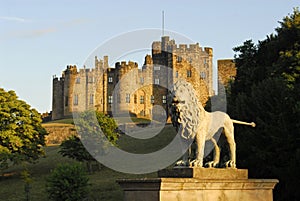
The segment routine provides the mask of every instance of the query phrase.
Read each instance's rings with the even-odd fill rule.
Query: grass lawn
[[[69,118],[67,119],[63,119],[55,120],[44,123],[45,124],[59,123],[64,124],[74,124],[74,122],[73,118]]]
[[[63,157],[58,152],[60,147],[56,146],[50,146],[45,148],[46,153],[46,157],[42,158],[35,164],[27,164],[27,167],[31,174],[33,180],[31,184],[30,195],[30,201],[47,201],[47,195],[45,190],[46,180],[52,170],[60,163],[77,163],[76,161]],[[145,175],[138,175],[126,174],[114,171],[108,168],[102,166],[101,170],[89,175],[91,187],[90,188],[89,200],[94,200],[117,201],[122,200],[122,190],[116,182],[116,179],[125,178],[156,177],[157,173],[153,173]],[[160,149],[168,144],[173,138],[176,133],[171,125],[167,125],[160,134],[148,140],[140,140],[134,139],[125,135],[121,135],[118,143],[119,147],[127,151],[135,153],[148,153]],[[0,176],[0,201],[20,201],[25,200],[24,182],[19,174],[24,170],[24,166],[20,165],[11,167],[4,172],[4,176]]]
[[[43,123],[46,124],[74,124],[74,122],[73,118],[66,118],[68,119],[63,119],[55,120]],[[130,121],[134,122],[135,123],[150,123],[151,121],[149,119],[133,117],[130,117]],[[118,121],[118,122],[116,123],[121,124],[129,122],[128,119],[128,117],[117,117]]]

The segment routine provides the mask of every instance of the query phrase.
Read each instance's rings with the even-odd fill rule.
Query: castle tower
[[[217,61],[218,67],[218,80],[225,86],[227,86],[230,81],[230,80],[234,80],[237,72],[236,69],[235,65],[234,60],[230,59],[222,59]]]
[[[53,85],[52,94],[52,120],[60,119],[64,117],[64,113],[63,111],[64,105],[64,101],[63,97],[64,93],[64,79],[63,77],[61,78],[54,77],[53,80],[52,87]]]
[[[66,70],[64,72],[64,82],[63,91],[64,109],[64,114],[63,112],[64,117],[68,117],[72,116],[73,108],[73,106],[79,105],[80,104],[78,94],[73,94],[75,81],[76,81],[77,73],[77,68],[76,66],[68,65]]]
[[[205,67],[207,76],[206,81],[208,88],[209,96],[213,96],[214,95],[213,88],[213,66],[212,68],[213,62],[213,49],[209,47],[205,47],[204,49],[205,51],[208,55],[208,57],[204,62]]]

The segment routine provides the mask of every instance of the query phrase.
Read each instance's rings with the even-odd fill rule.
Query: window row
[[[183,58],[181,56],[177,56],[176,60],[178,64],[179,63],[182,62]],[[190,58],[185,59],[190,63],[194,62],[193,61],[193,60],[194,59]],[[208,59],[206,58],[204,58],[203,62],[204,64],[208,64]],[[198,58],[195,59],[198,60]]]
[[[90,83],[95,83],[95,77],[90,76],[92,77],[87,77],[87,82]],[[75,83],[77,84],[80,84],[81,80],[80,77],[78,77],[75,79]]]
[[[206,72],[200,72],[200,78],[205,79],[206,77]],[[191,70],[187,70],[186,73],[187,77],[192,77],[192,71]],[[175,77],[178,78],[179,77],[179,73],[177,70],[175,73]]]
[[[73,96],[73,105],[75,106],[79,105],[79,96],[80,95],[76,94],[74,95]],[[94,104],[94,94],[90,94],[89,99],[89,104],[92,105]],[[126,94],[125,98],[125,102],[128,103],[132,102],[131,101],[131,96],[130,94]],[[141,95],[139,98],[139,103],[141,104],[145,104],[145,96]],[[109,96],[108,97],[108,103],[111,104],[113,103],[113,96],[111,95]],[[167,102],[167,98],[164,94],[162,97],[162,103],[166,104]],[[150,103],[153,104],[155,103],[155,98],[152,94],[150,98]],[[65,98],[65,106],[68,106],[69,104],[69,98],[67,95]],[[137,95],[134,95],[134,102],[136,105],[137,101]],[[120,101],[121,100],[117,101],[120,102]]]
[[[142,95],[140,96],[139,97],[139,103],[141,104],[145,104],[145,97],[146,96]],[[132,102],[131,101],[131,96],[130,94],[126,94],[125,98],[125,102],[128,103]],[[110,95],[108,97],[108,103],[111,104],[113,103],[113,97],[114,96]],[[167,96],[163,95],[162,98],[162,103],[166,104],[167,102]],[[150,103],[153,104],[154,104],[155,100],[155,98],[152,94],[150,98]],[[136,95],[135,94],[133,100],[135,104],[137,104],[138,96]]]
[[[93,83],[95,82],[95,78],[93,77],[88,77],[87,80],[88,78],[88,83]],[[187,70],[187,77],[192,77],[192,72],[191,70]],[[201,72],[201,73],[200,77],[204,79],[205,77],[206,79],[206,74],[205,72]],[[108,79],[108,83],[113,83],[113,77],[109,76]],[[77,77],[75,80],[76,85],[77,84],[80,84],[80,77]],[[158,84],[160,83],[158,78],[154,79],[154,84],[160,85]],[[140,77],[140,83],[143,84],[144,82],[144,77]],[[175,73],[175,77],[178,78],[179,74],[177,70]],[[157,68],[158,69],[160,69],[159,65]]]
[[[74,95],[73,96],[73,105],[75,106],[79,105],[79,96],[80,95],[76,94]],[[94,94],[90,94],[89,99],[89,104],[92,105],[94,104]],[[67,95],[65,98],[65,106],[68,106],[69,104],[69,98]]]

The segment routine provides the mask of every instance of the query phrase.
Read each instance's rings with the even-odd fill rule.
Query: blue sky
[[[89,54],[97,47],[114,36],[137,29],[156,28],[161,28],[161,14],[163,9],[165,13],[165,28],[185,35],[202,46],[211,46],[214,50],[214,59],[233,58],[234,54],[232,48],[241,44],[248,39],[252,39],[256,42],[262,40],[279,26],[278,21],[293,11],[293,7],[299,7],[299,1],[293,0],[232,0],[222,1],[218,0],[200,1],[153,0],[149,1],[107,1],[67,0],[54,1],[28,0],[12,0],[8,1],[0,0],[0,87],[6,90],[15,90],[20,99],[24,100],[39,111],[43,112],[51,110],[52,90],[52,77],[55,73],[58,77],[68,64],[77,64],[80,68]],[[141,62],[143,58],[135,58]]]

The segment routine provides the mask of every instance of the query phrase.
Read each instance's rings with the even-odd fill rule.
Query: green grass
[[[55,120],[43,123],[46,124],[60,123],[63,124],[74,124],[74,122],[73,118],[66,118],[68,119],[63,119]],[[135,123],[150,123],[150,120],[149,119],[133,117],[130,117],[130,120]],[[128,117],[118,117],[118,122],[116,123],[121,124],[129,122]]]
[[[74,122],[73,118],[66,118],[68,119],[63,119],[55,120],[44,123],[45,124],[59,123],[66,124],[74,124]]]
[[[89,175],[90,182],[91,186],[90,187],[89,200],[94,200],[117,201],[122,200],[123,193],[121,188],[116,182],[117,179],[124,178],[156,177],[157,173],[153,173],[145,175],[136,175],[120,173],[103,166],[101,170]],[[46,190],[45,192],[46,179],[49,175],[52,169],[54,169],[59,163],[77,163],[76,161],[63,157],[58,152],[60,147],[56,146],[50,146],[45,148],[46,153],[46,157],[42,158],[35,164],[26,164],[33,180],[31,184],[30,195],[30,201],[44,201],[48,200]],[[148,140],[140,140],[134,139],[125,135],[121,135],[118,143],[119,147],[127,151],[135,153],[148,153],[160,149],[168,144],[173,139],[175,132],[173,128],[168,124],[161,133]],[[24,166],[18,165],[5,170],[5,176],[0,176],[0,201],[16,201],[25,200],[25,193],[24,188],[25,184],[20,175],[20,173],[24,170]]]

